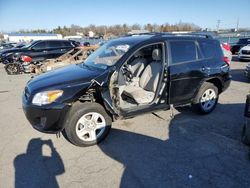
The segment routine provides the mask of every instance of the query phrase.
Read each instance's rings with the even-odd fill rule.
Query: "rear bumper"
[[[230,74],[226,80],[224,80],[223,89],[222,87],[222,92],[223,92],[227,89],[229,88],[231,81],[232,76]]]

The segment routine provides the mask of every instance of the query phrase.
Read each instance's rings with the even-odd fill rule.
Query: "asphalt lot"
[[[152,114],[148,114],[131,119],[115,122],[112,131],[105,141],[97,146],[82,148],[73,146],[62,137],[57,139],[55,135],[42,134],[31,128],[22,111],[21,100],[22,90],[31,75],[24,75],[8,76],[5,72],[2,65],[0,65],[0,115],[1,119],[0,124],[1,129],[0,134],[0,187],[47,187],[63,187],[67,188],[78,187],[179,187],[250,187],[250,171],[249,148],[241,143],[241,132],[244,120],[243,116],[245,97],[250,88],[249,80],[242,75],[247,62],[231,62],[233,80],[229,89],[220,96],[219,104],[213,113],[205,116],[197,115],[188,108],[183,108],[176,110],[174,119],[170,119],[170,111],[157,112],[158,117]]]

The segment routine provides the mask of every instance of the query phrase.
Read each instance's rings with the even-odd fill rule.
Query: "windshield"
[[[87,58],[84,62],[85,65],[94,67],[102,69],[106,69],[111,66],[112,66],[128,51],[131,47],[131,45],[126,43],[119,42],[115,42],[109,41],[111,42],[108,42],[99,48]]]

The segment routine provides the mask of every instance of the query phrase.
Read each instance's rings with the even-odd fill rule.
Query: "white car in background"
[[[240,49],[238,56],[238,57],[240,61],[243,60],[249,60],[250,62],[250,45],[246,45],[248,46],[244,46],[244,47]]]

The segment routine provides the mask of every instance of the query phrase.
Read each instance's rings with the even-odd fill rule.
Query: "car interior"
[[[135,52],[122,66],[116,78],[116,86],[111,94],[114,103],[122,109],[131,109],[131,107],[136,107],[149,104],[153,102],[157,93],[157,90],[159,83],[163,70],[163,65],[162,44],[153,44],[155,45],[150,45],[142,48]]]

